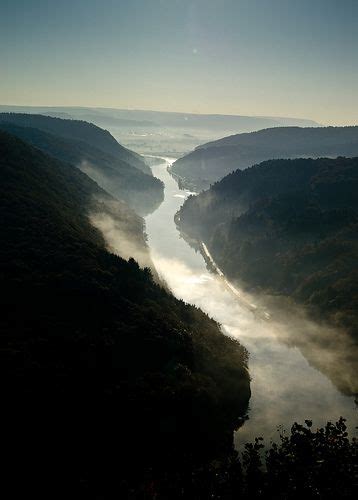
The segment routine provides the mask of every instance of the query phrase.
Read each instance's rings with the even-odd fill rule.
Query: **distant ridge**
[[[200,146],[174,163],[172,167],[172,172],[183,179],[189,186],[204,189],[236,169],[244,169],[257,163],[271,159],[287,158],[328,156],[329,157],[346,156],[350,157],[358,155],[358,126],[348,126],[346,127],[285,127],[269,128],[249,133],[235,134]]]
[[[161,126],[195,128],[206,128],[227,131],[232,130],[238,132],[257,130],[261,128],[280,126],[320,126],[317,122],[313,120],[302,118],[258,116],[215,114],[207,114],[164,111],[108,108],[74,107],[17,106],[15,105],[0,105],[0,111],[7,112],[11,111],[19,113],[38,113],[61,117],[62,116],[88,120],[104,126],[107,119],[108,126],[117,124],[112,120],[118,120],[122,121],[122,126],[130,125],[153,126]],[[131,123],[124,123],[127,119]]]

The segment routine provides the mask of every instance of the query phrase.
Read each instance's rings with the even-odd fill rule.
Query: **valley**
[[[180,234],[174,220],[174,216],[191,193],[180,189],[168,170],[174,159],[164,158],[163,163],[153,166],[153,174],[164,182],[164,201],[157,210],[146,218],[146,228],[151,255],[158,272],[176,296],[199,307],[222,325],[225,334],[237,339],[245,346],[249,353],[249,368],[252,394],[249,405],[248,419],[235,435],[236,447],[258,435],[264,436],[267,441],[277,437],[277,427],[281,426],[288,430],[292,422],[311,418],[317,426],[328,420],[334,421],[341,415],[345,415],[350,425],[350,430],[354,431],[356,416],[354,397],[351,390],[354,379],[346,380],[345,368],[336,356],[334,350],[317,341],[323,328],[299,313],[285,317],[279,310],[272,314],[270,322],[256,314],[246,304],[264,306],[258,298],[239,290],[245,300],[243,304],[219,277],[208,269],[200,249],[191,247]],[[340,388],[346,389],[348,383],[348,394],[336,387],[342,379],[346,382]],[[326,365],[322,371],[316,361],[323,358]],[[293,342],[297,337],[301,338],[301,346]]]

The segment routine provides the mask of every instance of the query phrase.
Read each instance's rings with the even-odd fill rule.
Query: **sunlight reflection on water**
[[[329,379],[309,363],[298,348],[290,346],[287,341],[295,328],[297,332],[312,331],[315,336],[320,328],[311,321],[293,318],[289,326],[274,317],[272,321],[262,321],[254,313],[243,306],[215,275],[209,273],[202,255],[194,250],[185,242],[176,228],[173,217],[189,194],[179,190],[176,183],[167,171],[167,166],[173,159],[167,159],[166,163],[152,167],[154,175],[165,183],[165,199],[161,206],[152,214],[146,218],[146,230],[153,260],[158,271],[176,296],[199,307],[221,324],[225,333],[237,339],[248,349],[250,356],[249,362],[252,396],[250,401],[249,418],[237,432],[235,438],[236,446],[258,435],[264,435],[267,440],[277,436],[276,432],[277,426],[282,425],[287,429],[297,420],[312,419],[315,425],[320,426],[328,420],[336,420],[342,415],[347,418],[351,429],[356,425],[356,411],[353,398],[340,393]],[[326,356],[325,351],[319,351],[318,356]]]

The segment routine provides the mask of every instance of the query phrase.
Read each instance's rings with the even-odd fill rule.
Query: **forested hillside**
[[[24,127],[30,127],[39,129],[53,134],[60,137],[79,140],[91,145],[109,154],[150,175],[151,171],[141,156],[119,144],[109,132],[91,123],[81,120],[65,119],[43,115],[22,113],[0,113],[0,122],[5,122]]]
[[[212,184],[236,169],[244,169],[266,160],[283,158],[288,159],[303,157],[311,157],[316,158],[322,156],[334,157],[341,156],[358,156],[358,126],[353,127],[283,127],[271,128],[249,133],[238,134],[205,144],[197,148],[192,152],[176,161],[172,167],[172,172],[181,178],[185,185],[192,188],[201,189],[206,189]]]
[[[155,209],[163,199],[163,185],[159,179],[145,173],[121,159],[121,155],[113,155],[100,149],[94,145],[84,141],[67,137],[58,136],[40,129],[29,127],[24,127],[1,121],[0,114],[0,128],[26,141],[57,159],[68,162],[77,167],[98,183],[101,187],[114,196],[126,202],[141,215],[145,215]],[[71,120],[61,120],[63,130],[69,125],[68,135],[70,135],[72,124]],[[12,115],[12,121],[23,123],[23,115]]]
[[[12,486],[38,484],[47,489],[48,497],[55,498],[64,492],[96,498],[105,495],[106,490],[129,493],[133,484],[138,491],[156,475],[174,474],[178,464],[202,463],[230,450],[232,445],[232,431],[246,411],[250,393],[246,351],[236,342],[221,334],[217,324],[199,310],[176,299],[152,280],[150,271],[141,269],[133,259],[126,261],[107,251],[101,233],[90,224],[88,213],[101,208],[98,196],[106,197],[102,190],[84,174],[70,165],[53,159],[15,137],[0,132],[0,199],[2,217],[1,230],[0,265],[2,296],[1,332],[2,380],[6,380],[2,401],[5,434],[2,447],[9,465],[14,462]]]
[[[211,189],[187,200],[179,213],[181,229],[193,238],[206,241],[217,263],[231,279],[235,279],[251,290],[288,296],[307,306],[311,312],[347,330],[353,339],[358,342],[358,300],[356,263],[358,256],[358,158],[342,158],[322,159],[271,160],[242,171],[238,170],[213,185]]]

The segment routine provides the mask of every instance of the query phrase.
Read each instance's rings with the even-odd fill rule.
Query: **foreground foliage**
[[[354,498],[358,492],[358,446],[355,438],[349,439],[344,419],[340,418],[335,424],[328,422],[324,428],[312,430],[312,421],[306,420],[304,425],[294,423],[289,434],[280,434],[280,443],[272,443],[266,451],[261,438],[257,438],[254,443],[245,444],[245,450],[240,457],[235,453],[223,460],[212,462],[209,466],[200,468],[193,471],[189,468],[183,476],[178,473],[176,483],[173,477],[170,482],[162,481],[155,484],[156,494],[148,495],[148,498],[195,499],[265,499],[347,499]]]

